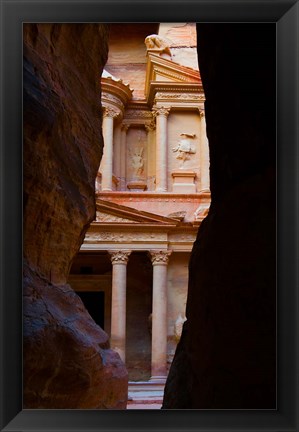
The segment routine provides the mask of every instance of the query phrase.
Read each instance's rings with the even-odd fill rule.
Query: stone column
[[[165,381],[167,374],[167,264],[172,251],[150,251],[150,254],[153,266],[153,284],[152,319],[152,348],[151,371],[151,380],[158,380]]]
[[[104,149],[102,161],[101,165],[102,177],[102,191],[112,191],[113,162],[113,140],[114,122],[114,118],[118,118],[118,113],[114,109],[105,107],[103,115],[103,129]]]
[[[204,189],[208,190],[210,187],[210,173],[209,169],[210,165],[209,156],[209,151],[208,140],[206,134],[206,127],[205,114],[204,110],[200,110],[200,132],[201,138],[200,142],[201,152],[200,164],[201,170],[201,189],[204,190]]]
[[[154,107],[153,112],[156,117],[156,192],[167,192],[167,164],[168,142],[167,119],[171,108],[159,107]]]
[[[154,162],[154,158],[150,157],[156,153],[154,145],[153,132],[154,131],[156,127],[154,121],[153,121],[149,124],[145,125],[145,128],[147,132],[147,146],[148,150],[147,167],[148,179],[147,177],[148,189],[150,190],[154,190],[155,188],[154,180],[155,176],[155,171],[153,166]]]
[[[121,131],[121,146],[120,150],[121,166],[121,175],[120,173],[121,180],[121,190],[126,190],[126,167],[127,159],[126,161],[127,156],[126,152],[126,148],[127,132],[130,126],[126,124],[122,124]]]
[[[115,350],[120,356],[124,363],[125,361],[126,337],[126,278],[127,264],[131,251],[119,250],[117,251],[108,251],[111,257],[112,267],[112,299],[111,322],[111,348]]]

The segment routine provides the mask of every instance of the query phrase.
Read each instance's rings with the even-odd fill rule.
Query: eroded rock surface
[[[188,296],[186,315],[187,317],[166,384],[163,407],[167,409],[243,409],[276,409],[276,399],[276,202],[275,161],[276,148],[275,131],[275,27],[258,24],[199,24],[197,28],[199,65],[206,96],[206,118],[210,152],[210,168],[212,204],[208,215],[200,227],[190,260]]]
[[[105,25],[91,24],[24,24],[24,408],[126,408],[128,376],[126,370],[118,355],[109,349],[108,337],[91,319],[77,296],[66,283],[68,272],[73,258],[81,244],[89,224],[95,218],[95,178],[101,160],[103,144],[101,130],[100,77],[108,55],[108,33]]]
[[[49,409],[57,408],[62,409],[84,408],[91,409],[125,409],[127,400],[127,372],[118,354],[109,348],[109,342],[107,334],[91,319],[82,302],[69,285],[54,285],[40,276],[26,268],[24,275],[24,284],[26,288],[24,298],[24,394],[26,407]]]

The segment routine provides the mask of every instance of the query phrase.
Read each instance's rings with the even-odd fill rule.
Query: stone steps
[[[165,383],[160,382],[150,381],[143,382],[139,381],[140,382],[129,382],[128,396],[128,400],[127,409],[160,409],[162,405],[163,399],[164,389]]]

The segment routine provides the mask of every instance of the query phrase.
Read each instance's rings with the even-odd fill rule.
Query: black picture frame
[[[0,393],[1,431],[158,431],[170,430],[175,431],[297,431],[299,426],[298,415],[298,237],[298,99],[299,7],[298,0],[250,0],[168,1],[135,1],[65,0],[57,1],[1,0],[1,153],[0,157],[1,193],[0,233],[1,257],[0,269],[1,281],[1,336]],[[141,22],[277,22],[277,156],[278,180],[277,232],[278,247],[277,251],[278,321],[277,329],[278,341],[278,409],[269,411],[199,410],[98,411],[94,410],[22,410],[22,22]]]

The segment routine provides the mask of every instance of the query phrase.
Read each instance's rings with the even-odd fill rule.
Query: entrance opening
[[[151,375],[151,322],[150,317],[152,310],[152,284],[153,272],[151,262],[146,252],[133,252],[128,263],[127,272],[127,324],[126,347],[126,364],[130,381],[145,381],[150,379]]]

